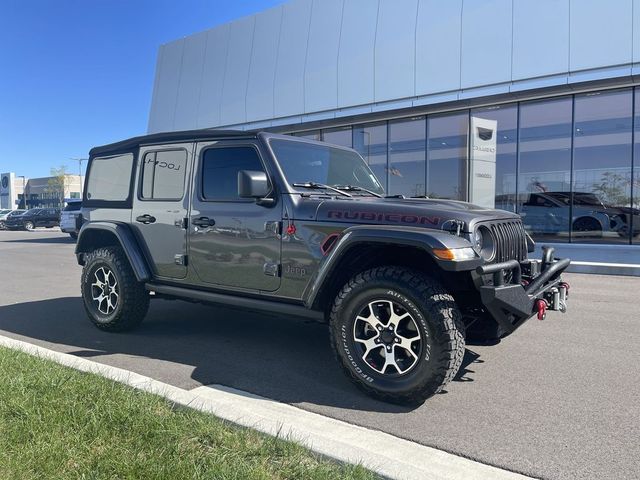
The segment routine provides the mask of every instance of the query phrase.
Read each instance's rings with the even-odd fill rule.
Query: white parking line
[[[414,480],[475,480],[480,479],[503,480],[527,479],[528,477],[477,462],[439,450],[395,437],[385,433],[353,425],[245,392],[221,386],[211,386],[199,387],[189,391],[125,370],[55,351],[0,335],[0,345],[46,359],[81,371],[95,374],[130,386],[134,388],[162,396],[174,403],[212,414],[222,419],[238,425],[297,442],[315,452],[342,462],[360,464],[388,478]]]

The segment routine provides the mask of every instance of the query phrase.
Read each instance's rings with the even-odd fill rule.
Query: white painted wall
[[[328,118],[501,93],[540,86],[559,85],[587,79],[631,76],[634,62],[640,62],[640,0],[292,0],[280,6],[164,45],[159,48],[149,126],[149,132],[228,126],[242,127],[255,121],[265,125],[303,122],[307,119]]]

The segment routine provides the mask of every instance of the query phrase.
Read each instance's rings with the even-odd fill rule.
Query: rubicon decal
[[[423,216],[407,214],[399,214],[379,212],[369,212],[345,211],[332,210],[327,213],[328,219],[358,220],[369,222],[382,222],[387,223],[410,224],[431,225],[436,226],[441,223],[441,218],[433,216]]]

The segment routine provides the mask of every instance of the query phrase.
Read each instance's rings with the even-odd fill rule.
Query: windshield
[[[292,185],[312,182],[332,186],[346,186],[359,187],[383,195],[385,190],[365,162],[356,152],[334,147],[314,144],[292,140],[272,139],[270,144],[288,182]]]
[[[598,197],[594,194],[590,193],[574,193],[574,205],[594,206],[603,207],[602,203]]]

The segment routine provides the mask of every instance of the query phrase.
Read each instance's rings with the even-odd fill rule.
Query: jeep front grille
[[[487,225],[494,237],[496,242],[496,255],[494,261],[496,263],[514,259],[520,261],[526,260],[527,254],[527,245],[526,234],[522,222],[518,220],[493,222]]]

